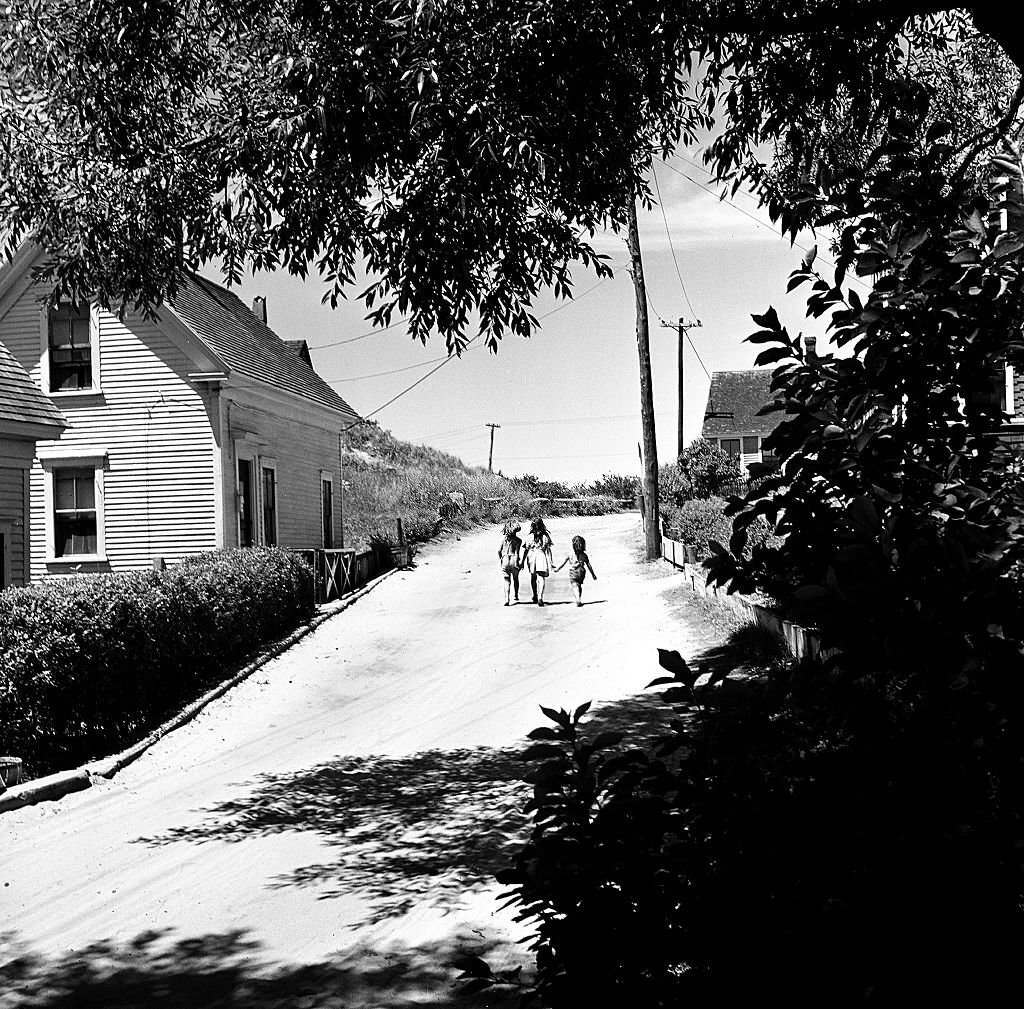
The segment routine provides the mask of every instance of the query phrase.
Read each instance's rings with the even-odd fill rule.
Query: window
[[[740,456],[740,438],[728,439],[722,438],[719,443],[722,450],[734,458]]]
[[[262,501],[263,543],[268,546],[276,546],[278,542],[277,509],[277,480],[276,465],[268,460],[261,460],[262,482]]]
[[[328,549],[333,548],[334,535],[333,506],[333,479],[331,473],[321,472],[321,503],[323,548]]]
[[[255,542],[255,498],[254,463],[252,459],[238,458],[237,463],[237,491],[239,547],[252,547]]]
[[[47,316],[47,323],[48,393],[91,391],[99,385],[94,380],[94,349],[93,345],[94,329],[91,307],[87,304],[61,303],[49,309]]]
[[[52,471],[53,489],[53,557],[58,558],[70,558],[82,556],[96,556],[99,552],[96,482],[96,470],[92,467],[76,467],[72,468],[56,468]]]
[[[757,454],[759,449],[759,438],[756,436],[745,436],[742,440],[744,454]]]

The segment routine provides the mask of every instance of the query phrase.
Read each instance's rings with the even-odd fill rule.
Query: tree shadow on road
[[[311,768],[265,774],[239,785],[237,796],[202,811],[201,821],[137,841],[148,846],[242,840],[294,832],[314,833],[330,853],[323,862],[299,866],[268,881],[271,887],[311,886],[320,900],[358,894],[367,910],[362,926],[402,915],[425,903],[452,908],[472,890],[492,885],[495,872],[508,865],[528,834],[530,823],[522,810],[532,791],[522,778],[527,768],[519,758],[526,741],[520,747],[430,750],[403,757],[339,757]],[[677,712],[653,691],[595,707],[587,719],[589,733],[619,729],[629,736],[624,745],[645,746],[664,733]],[[708,652],[706,662],[734,661],[733,651]],[[660,673],[655,661],[651,661],[651,678]]]
[[[270,881],[272,886],[317,886],[321,900],[355,892],[365,896],[370,910],[367,925],[408,911],[423,901],[453,901],[475,886],[491,882],[495,871],[507,862],[524,837],[525,818],[521,810],[529,794],[518,749],[429,750],[406,757],[343,757],[303,770],[261,775],[249,790],[207,810],[201,824],[173,829],[162,835],[139,840],[154,847],[179,842],[233,841],[288,832],[314,832],[331,850],[330,861],[301,867]]]
[[[452,960],[467,953],[487,956],[491,950],[478,943],[468,951],[455,941],[399,950],[358,950],[316,965],[278,965],[261,959],[259,946],[239,931],[176,940],[169,932],[145,932],[129,943],[100,942],[61,957],[44,957],[20,947],[15,936],[0,937],[0,1009],[282,1009],[357,1009],[384,1006],[394,1009],[410,1006],[511,1008],[516,1002],[511,993],[494,992],[484,996],[464,996],[454,988]]]

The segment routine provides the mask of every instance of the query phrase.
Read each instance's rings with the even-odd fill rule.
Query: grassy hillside
[[[372,421],[350,429],[343,436],[344,491],[343,508],[346,547],[364,548],[372,543],[390,545],[396,542],[396,517],[401,517],[407,539],[412,542],[424,541],[437,533],[443,525],[464,529],[483,522],[502,521],[512,515],[524,517],[559,512],[563,509],[539,502],[535,498],[591,495],[584,504],[571,506],[573,510],[597,515],[618,508],[618,503],[606,495],[625,496],[632,490],[627,478],[603,478],[591,487],[546,483],[529,476],[511,479],[476,468],[466,467],[459,459],[437,450],[401,441]],[[466,507],[461,511],[453,507],[450,494],[462,494]]]
[[[367,422],[348,431],[344,436],[344,520],[346,545],[361,548],[375,542],[390,544],[396,541],[396,517],[402,518],[406,536],[410,541],[421,541],[437,534],[442,513],[449,524],[462,527],[507,516],[515,509],[524,511],[529,507],[528,494],[514,487],[511,481],[481,469],[466,467],[455,457],[431,448],[417,446],[399,440],[373,422]],[[451,506],[450,493],[462,493],[466,502],[465,511],[460,514]],[[487,503],[488,498],[501,500]]]

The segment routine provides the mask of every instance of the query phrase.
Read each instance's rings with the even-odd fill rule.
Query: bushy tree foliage
[[[1021,664],[1024,623],[1010,575],[1024,560],[1024,483],[998,439],[1003,362],[1024,352],[1023,237],[1017,187],[995,187],[992,201],[949,186],[948,149],[941,125],[918,131],[909,126],[876,150],[874,166],[848,174],[820,196],[840,224],[837,269],[826,277],[809,266],[794,273],[790,287],[811,283],[810,314],[831,314],[829,326],[838,352],[808,358],[771,309],[755,319],[763,328],[749,339],[763,347],[758,363],[778,363],[772,386],[784,419],[765,444],[784,460],[781,473],[765,482],[739,511],[736,529],[764,514],[784,538],[780,545],[767,544],[746,563],[720,552],[712,568],[739,588],[768,580],[776,592],[788,584],[791,603],[866,667],[930,668],[968,676],[980,661]],[[863,296],[850,281],[850,275],[875,278]],[[742,531],[731,544],[735,553],[742,545]]]
[[[646,195],[645,173],[654,150],[668,150],[723,119],[710,157],[722,175],[762,181],[776,211],[789,210],[761,167],[764,150],[777,142],[797,166],[820,162],[826,130],[858,138],[874,135],[878,108],[902,106],[909,81],[972,37],[1020,65],[1020,42],[1009,23],[981,8],[873,0],[679,3],[537,0],[508,6],[484,0],[375,0],[369,3],[239,2],[12,0],[6,11],[0,66],[0,212],[7,251],[26,238],[43,245],[58,294],[98,296],[103,303],[152,309],[175,292],[183,271],[216,261],[236,280],[245,266],[320,274],[333,301],[361,288],[375,322],[408,312],[411,331],[421,339],[435,331],[457,346],[477,319],[489,340],[533,330],[532,302],[541,286],[568,295],[574,264],[606,271],[588,241],[597,227],[622,227],[633,194]],[[995,87],[977,127],[988,131],[1002,93]],[[991,74],[971,86],[983,93]]]

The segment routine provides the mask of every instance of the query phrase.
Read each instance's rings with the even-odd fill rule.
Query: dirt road
[[[498,913],[491,875],[515,844],[523,791],[516,755],[528,730],[544,721],[537,706],[614,705],[640,692],[657,673],[656,646],[678,647],[685,655],[708,643],[663,598],[680,580],[666,565],[645,573],[637,558],[636,514],[552,521],[557,558],[565,555],[572,532],[584,532],[599,580],[585,584],[585,607],[575,607],[564,571],[549,582],[548,606],[503,606],[495,532],[476,533],[423,550],[414,569],[393,576],[156,746],[112,781],[62,800],[0,815],[0,965],[0,1006],[220,1007],[449,1005],[447,961],[460,950],[485,951],[506,964],[516,954],[505,945],[515,934],[508,913]]]

